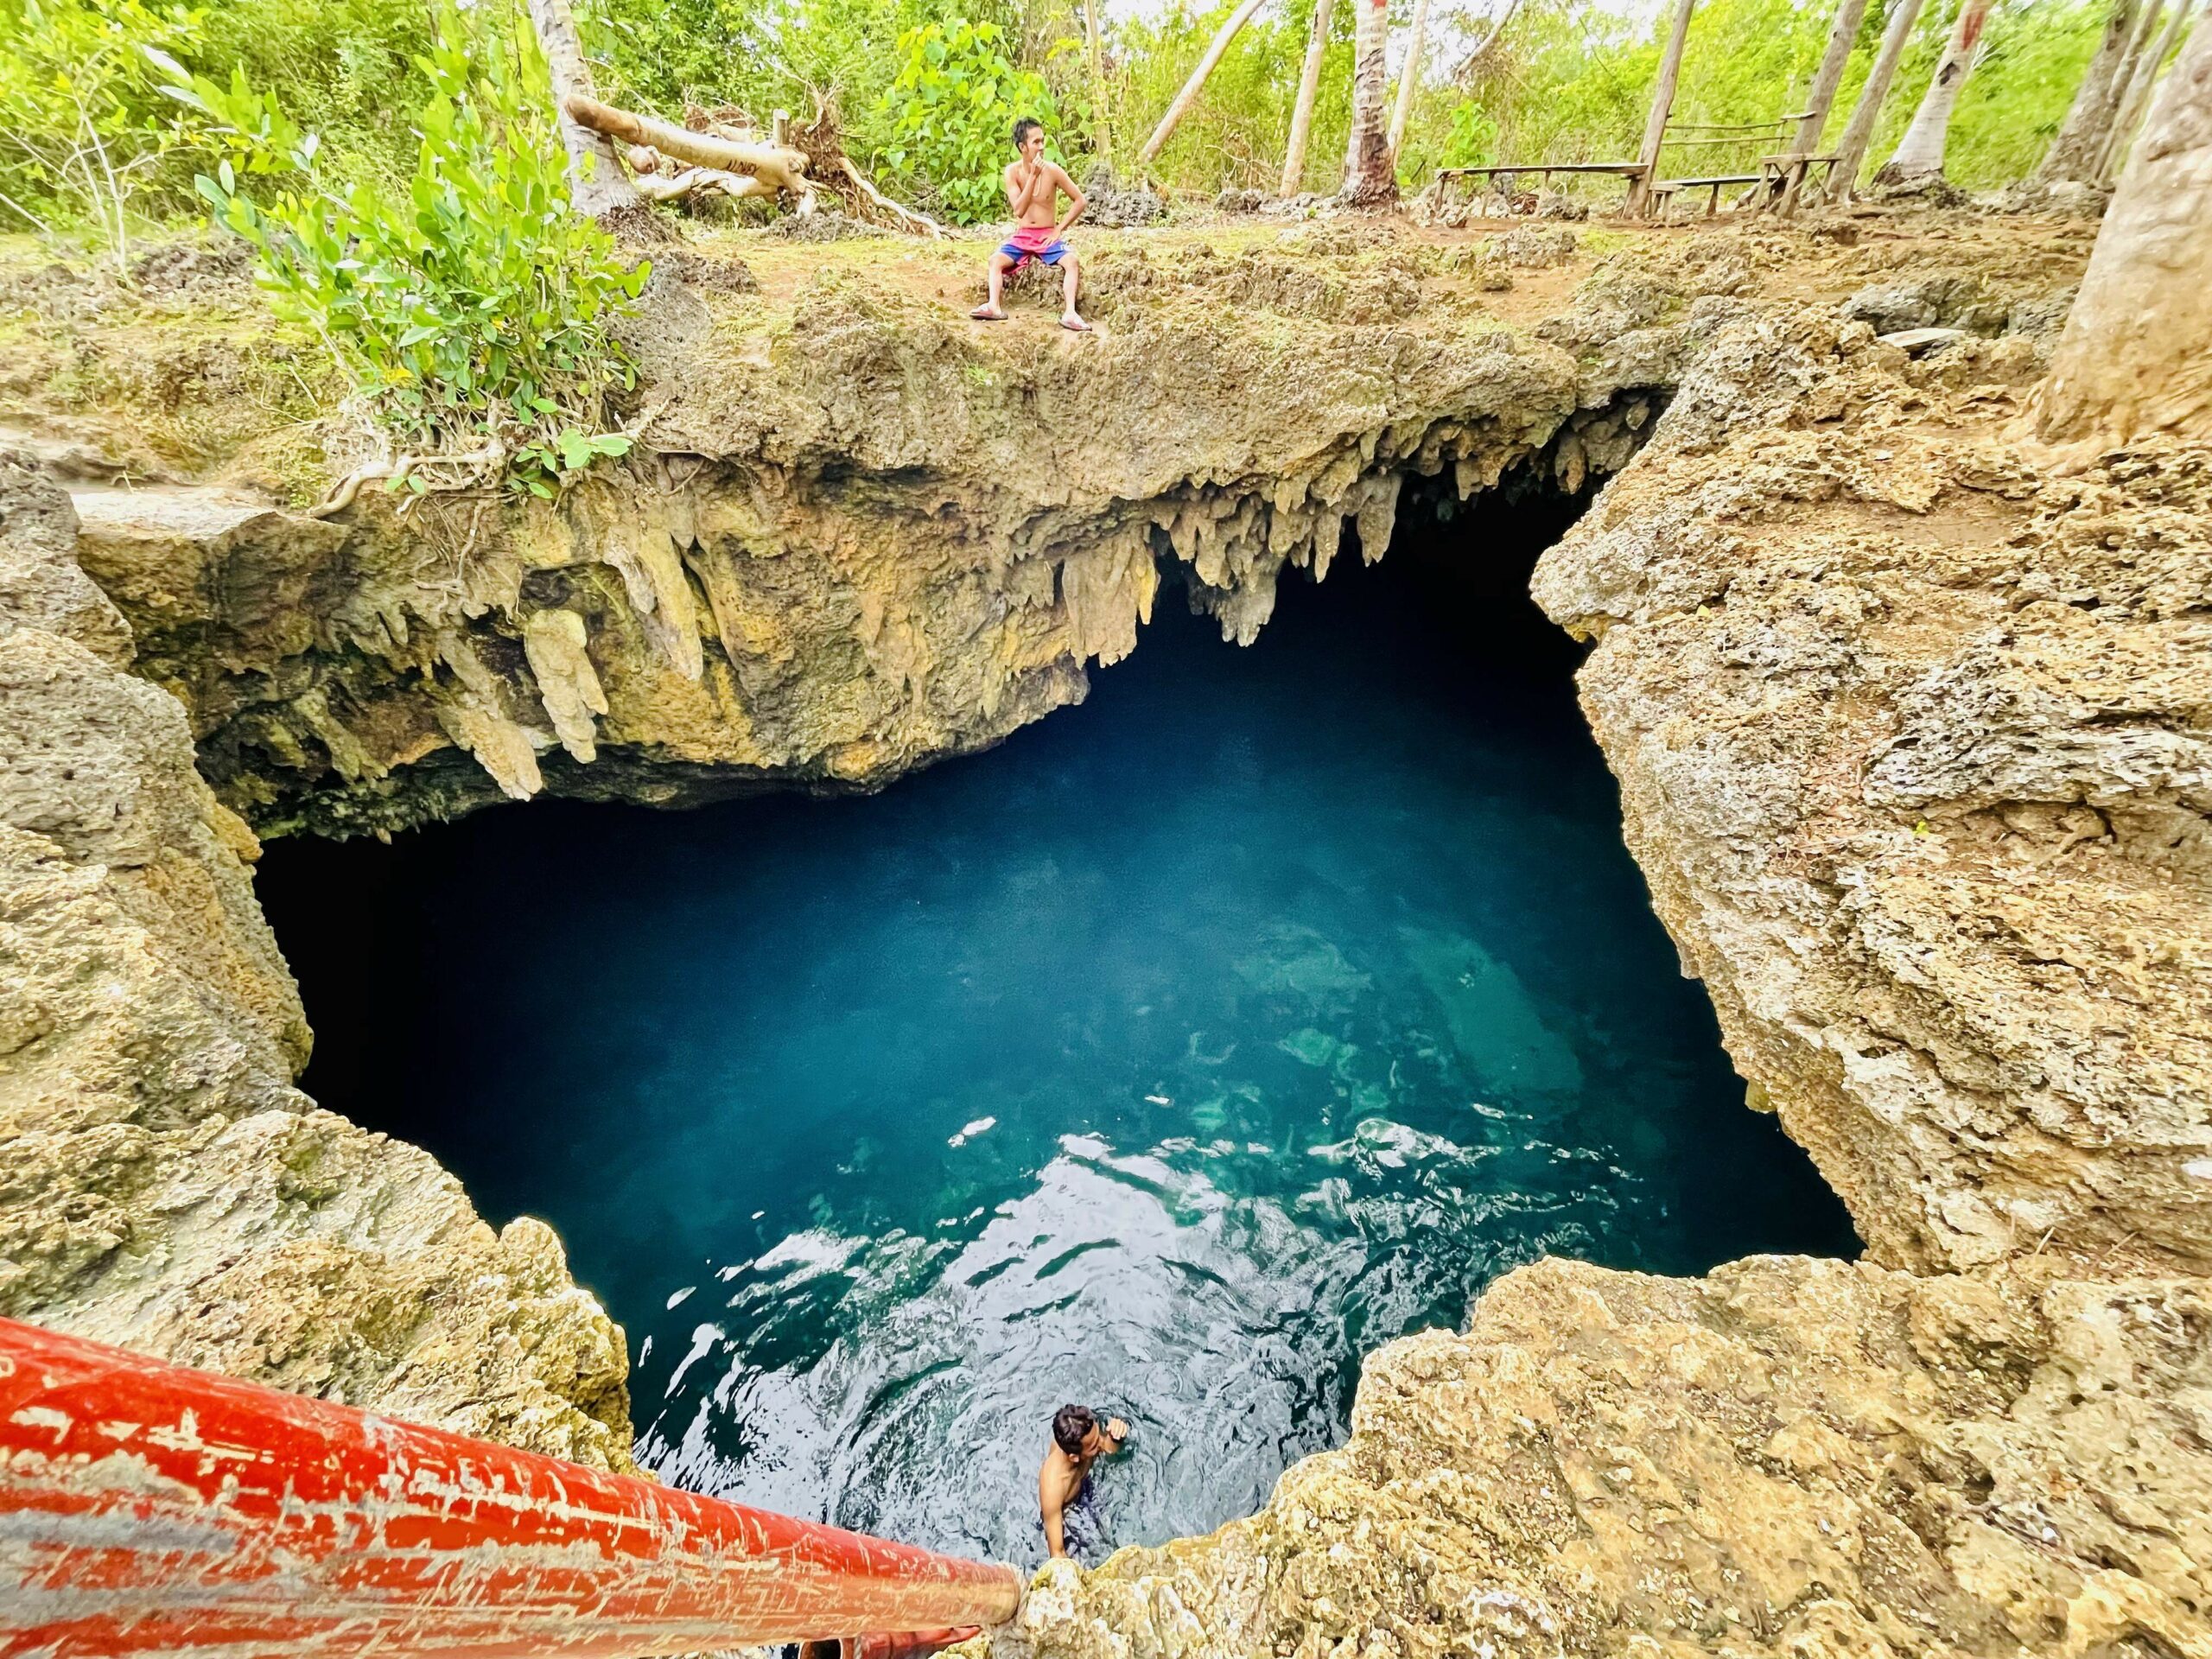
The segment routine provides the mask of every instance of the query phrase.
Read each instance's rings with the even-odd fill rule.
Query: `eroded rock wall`
[[[1745,327],[1735,347],[1743,376],[1808,387],[1782,421],[1731,434],[1669,417],[1653,447],[1538,569],[1535,592],[1553,616],[1599,642],[1580,679],[1585,709],[1622,783],[1626,833],[1664,921],[1714,998],[1732,1057],[1845,1198],[1876,1258],[1920,1271],[1959,1270],[2038,1251],[2110,1270],[2207,1271],[2212,1257],[2212,455],[2169,446],[2115,452],[2063,474],[2010,435],[2020,376],[1972,340],[1918,365],[1857,326],[1820,317]]]
[[[198,776],[184,708],[132,673],[130,626],[72,559],[77,522],[67,496],[22,456],[0,452],[0,1313],[206,1368],[610,1467],[629,1467],[626,1355],[619,1330],[569,1278],[557,1238],[528,1218],[494,1234],[429,1156],[318,1110],[291,1085],[309,1045],[296,992],[250,890],[256,837]]]
[[[1688,969],[1707,982],[1754,1107],[1775,1109],[1847,1201],[1871,1252],[1859,1264],[1758,1258],[1677,1282],[1548,1261],[1507,1276],[1478,1300],[1468,1329],[1392,1344],[1366,1364],[1349,1446],[1290,1470],[1262,1513],[1204,1539],[1119,1553],[1096,1572],[1052,1565],[1000,1652],[1051,1659],[1404,1659],[1427,1655],[2169,1656],[2212,1653],[2212,1435],[2206,1420],[2212,1192],[2212,872],[2205,860],[2212,675],[2212,452],[2157,444],[2072,461],[2020,444],[2013,422],[2044,359],[2034,340],[1953,333],[1904,350],[1844,307],[1737,303],[1723,296],[1693,307],[1694,355],[1655,437],[1538,570],[1535,593],[1553,616],[1597,643],[1579,679],[1586,709],[1622,785],[1627,836]]]
[[[1445,1659],[1448,1656],[1786,1655],[1794,1659],[1906,1659],[1910,1655],[2189,1655],[2204,1650],[2203,1565],[2212,1558],[2212,1304],[2203,1281],[2068,1281],[2032,1262],[1984,1275],[1919,1277],[1861,1263],[1758,1257],[1684,1281],[1550,1261],[1514,1271],[1482,1295],[1465,1333],[1430,1332],[1389,1344],[1366,1360],[1347,1446],[1297,1464],[1262,1512],[1202,1540],[1120,1551],[1096,1572],[1048,1564],[1001,1648],[1050,1659]]]
[[[1662,399],[1681,347],[1678,295],[1647,287],[1636,307],[1578,310],[1531,334],[1462,313],[1286,331],[1264,315],[1144,312],[1075,352],[983,334],[973,324],[874,311],[861,293],[801,309],[785,338],[725,355],[707,299],[673,285],[658,300],[645,451],[549,505],[430,497],[398,515],[374,490],[340,524],[217,489],[82,490],[80,561],[132,622],[141,671],[190,709],[204,768],[223,799],[263,830],[384,830],[538,791],[674,803],[767,786],[871,789],[928,761],[983,747],[1085,694],[1087,669],[1127,654],[1168,569],[1229,639],[1249,643],[1267,620],[1286,566],[1321,575],[1350,540],[1379,556],[1409,479],[1465,501],[1533,462],[1569,489],[1624,463]],[[1232,288],[1271,264],[1234,266]]]

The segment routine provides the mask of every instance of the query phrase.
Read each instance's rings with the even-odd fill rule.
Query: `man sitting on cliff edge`
[[[1044,159],[1045,133],[1042,123],[1026,116],[1015,123],[1012,135],[1019,158],[1005,168],[1001,180],[1017,225],[1012,238],[990,256],[988,302],[969,314],[975,320],[989,322],[1007,320],[1001,300],[1006,276],[1031,258],[1062,269],[1064,302],[1061,327],[1077,332],[1089,332],[1091,327],[1077,314],[1078,260],[1063,238],[1088,206],[1087,200],[1062,168]],[[1057,199],[1064,194],[1070,200],[1065,218],[1056,218]]]

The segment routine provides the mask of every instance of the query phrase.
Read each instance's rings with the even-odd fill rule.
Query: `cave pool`
[[[1537,506],[1408,528],[1377,567],[1347,551],[1322,586],[1287,574],[1276,617],[1253,648],[1228,647],[1171,585],[1131,661],[1096,673],[1087,703],[865,799],[771,797],[678,812],[543,801],[402,837],[397,843],[273,842],[258,883],[319,1035],[306,1085],[324,1105],[429,1148],[462,1179],[487,1219],[543,1216],[628,1335],[640,1461],[678,1484],[931,1546],[1032,1564],[1042,1557],[1034,1484],[1052,1408],[1073,1399],[1118,1411],[1136,1431],[1071,1526],[1081,1554],[1208,1529],[1261,1503],[1287,1463],[1344,1438],[1362,1353],[1402,1332],[1459,1323],[1486,1281],[1544,1253],[1688,1274],[1752,1251],[1854,1252],[1842,1209],[1771,1118],[1747,1110],[1700,988],[1685,978],[1621,840],[1617,791],[1573,700],[1576,649],[1524,597],[1529,563],[1565,510]]]

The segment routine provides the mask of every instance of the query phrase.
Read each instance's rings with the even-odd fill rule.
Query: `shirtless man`
[[[1053,1446],[1046,1453],[1039,1478],[1040,1511],[1051,1556],[1065,1558],[1063,1513],[1080,1496],[1090,1464],[1099,1456],[1121,1450],[1128,1433],[1127,1423],[1117,1418],[1109,1419],[1102,1427],[1094,1413],[1086,1407],[1069,1403],[1057,1411],[1052,1422]]]
[[[1017,226],[1011,238],[990,257],[988,302],[969,314],[975,320],[989,322],[1007,320],[1001,299],[1006,276],[1031,257],[1063,270],[1064,309],[1060,326],[1075,332],[1089,332],[1090,327],[1076,308],[1079,274],[1077,257],[1062,238],[1087,207],[1087,200],[1062,168],[1044,159],[1045,131],[1039,120],[1026,117],[1016,122],[1012,134],[1020,158],[1005,168],[1001,180]],[[1056,199],[1064,194],[1071,202],[1064,218],[1055,219]]]

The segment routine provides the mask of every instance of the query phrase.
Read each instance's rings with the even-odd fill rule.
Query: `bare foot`
[[[1073,332],[1093,332],[1091,326],[1075,313],[1071,312],[1065,315],[1060,321],[1060,327]]]
[[[1007,320],[1006,313],[993,308],[987,304],[972,310],[969,315],[972,320],[988,322],[995,322]]]

